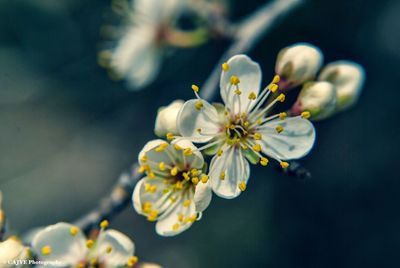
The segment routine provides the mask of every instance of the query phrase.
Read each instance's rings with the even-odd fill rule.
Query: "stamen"
[[[130,258],[127,263],[128,266],[131,267],[135,265],[138,261],[138,257],[134,256],[130,257]]]
[[[276,99],[281,102],[284,102],[285,100],[285,96],[282,92]]]
[[[282,162],[284,161],[280,162],[280,166],[284,169],[288,168],[289,167],[289,163],[287,162]]]
[[[52,248],[49,246],[46,246],[42,247],[41,251],[42,255],[50,255],[52,251]]]
[[[160,171],[164,171],[166,167],[166,166],[164,162],[160,162],[159,165],[159,167]]]
[[[253,145],[252,149],[257,152],[260,152],[261,150],[262,149],[260,144],[257,143]]]
[[[191,156],[193,153],[191,148],[187,148],[183,150],[183,154],[186,156]]]
[[[242,93],[242,92],[238,87],[234,92],[235,94],[240,96]]]
[[[180,224],[179,223],[175,223],[172,227],[173,230],[176,231],[180,228]]]
[[[203,174],[201,178],[202,183],[207,183],[209,178],[208,175]]]
[[[220,174],[220,179],[223,180],[224,180],[226,175],[224,171],[223,170]]]
[[[278,85],[274,83],[272,83],[268,85],[268,89],[273,93],[275,93],[278,89]]]
[[[226,72],[230,69],[229,68],[228,62],[227,64],[226,62],[222,64],[222,69],[225,73]]]
[[[186,207],[190,206],[191,202],[192,201],[188,199],[183,202],[183,206]]]
[[[260,164],[263,166],[267,166],[269,161],[267,158],[263,157],[261,157],[260,160]]]
[[[149,213],[151,211],[152,205],[150,202],[144,202],[142,206],[142,209],[144,213]]]
[[[176,176],[178,173],[178,169],[179,168],[175,167],[171,169],[170,173],[172,176]]]
[[[279,75],[275,75],[272,81],[272,83],[279,83],[280,81],[280,76]]]
[[[108,220],[103,220],[100,224],[100,228],[105,229],[109,226],[109,224]]]
[[[232,75],[230,79],[230,83],[233,85],[238,85],[240,83],[240,79],[235,75]]]
[[[257,140],[261,140],[262,138],[262,134],[260,133],[254,133],[254,139]]]
[[[301,113],[301,117],[305,119],[309,119],[311,115],[310,112],[306,111],[305,111]]]
[[[253,92],[251,92],[248,97],[249,100],[255,100],[257,97],[255,93]]]
[[[283,112],[279,113],[279,117],[282,121],[283,120],[287,117],[287,113],[286,112]]]
[[[109,253],[107,254],[111,253],[113,248],[111,247],[113,246],[108,246],[106,249],[106,253]]]
[[[243,182],[241,182],[238,184],[238,188],[242,191],[245,191],[247,186],[245,182],[241,181]]]
[[[90,239],[86,241],[86,246],[89,250],[90,249],[93,247],[94,243],[94,241]]]
[[[74,236],[72,237],[76,236],[79,231],[79,229],[75,226],[74,226],[70,228],[70,232],[71,236]]]
[[[192,181],[193,184],[197,185],[199,182],[199,178],[197,177],[193,177],[191,181]]]
[[[147,155],[144,154],[141,158],[140,160],[145,163],[145,161],[146,163],[148,159]]]
[[[202,109],[204,105],[202,101],[200,100],[199,100],[195,103],[195,107],[197,110],[201,110]]]
[[[173,140],[174,138],[174,134],[172,133],[167,133],[166,136],[167,140]]]
[[[160,144],[155,150],[157,152],[162,152],[168,147],[168,143],[162,143],[164,144]]]
[[[277,133],[281,133],[284,129],[282,126],[278,125],[275,129],[276,129]]]
[[[198,86],[193,84],[191,87],[193,91],[197,93],[199,91],[199,87]]]
[[[156,221],[158,216],[158,211],[156,210],[151,210],[148,215],[147,218],[148,221]]]

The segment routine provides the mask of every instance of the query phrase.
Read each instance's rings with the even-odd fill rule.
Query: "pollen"
[[[150,179],[154,179],[155,177],[155,176],[154,172],[150,171],[149,171],[147,175]]]
[[[248,99],[253,100],[255,100],[257,97],[255,93],[253,92],[251,92],[248,97]]]
[[[170,173],[172,176],[176,176],[178,173],[178,168],[177,167],[173,167],[170,172]]]
[[[217,152],[217,156],[219,157],[222,156],[223,152],[222,148],[221,150],[220,148]]]
[[[282,121],[283,120],[287,117],[287,113],[286,112],[283,112],[279,113],[279,117]]]
[[[146,170],[144,166],[140,166],[138,169],[139,174],[140,173],[144,173]]]
[[[111,253],[113,248],[111,247],[113,246],[108,246],[106,249],[106,253],[109,253],[107,254]]]
[[[260,160],[260,164],[263,166],[267,166],[269,161],[267,158],[263,157],[261,157]]]
[[[174,138],[174,137],[173,133],[167,133],[166,136],[167,140],[173,140]]]
[[[162,152],[168,147],[168,143],[163,143],[159,145],[155,150],[157,152]]]
[[[148,158],[147,155],[144,154],[140,159],[142,162],[147,162]]]
[[[76,236],[79,230],[76,226],[74,226],[70,228],[70,232],[71,236]]]
[[[184,215],[183,214],[179,214],[178,217],[178,221],[181,222],[184,220]]]
[[[189,200],[186,200],[183,202],[183,206],[187,207],[190,206],[191,202],[191,200],[187,199]]]
[[[162,171],[164,171],[166,167],[165,163],[164,162],[160,162],[159,165],[159,169]]]
[[[234,92],[235,94],[240,96],[242,93],[243,92],[239,89],[236,89]]]
[[[262,138],[262,134],[260,133],[255,133],[254,135],[254,139],[257,140],[261,140]]]
[[[232,75],[230,79],[230,83],[233,85],[238,85],[240,83],[240,79],[235,75]]]
[[[257,152],[260,152],[261,150],[261,145],[257,143],[253,145],[252,149]]]
[[[285,100],[285,96],[282,92],[276,99],[281,102],[284,102]]]
[[[224,171],[223,170],[220,174],[220,179],[223,180],[225,179],[226,175]]]
[[[227,64],[226,62],[222,64],[222,69],[225,73],[226,72],[230,69],[229,68],[228,62]]]
[[[199,182],[199,178],[197,177],[193,177],[191,181],[192,181],[193,184],[197,185]]]
[[[86,246],[89,250],[90,249],[93,247],[94,243],[94,241],[89,239],[89,240],[86,241]]]
[[[244,124],[245,127],[248,127],[249,126],[249,122],[247,121],[245,121]]]
[[[278,89],[278,85],[274,83],[272,83],[268,85],[268,89],[273,93],[275,93]]]
[[[273,79],[272,83],[279,83],[280,81],[280,76],[279,75],[275,75]]]
[[[280,166],[284,169],[285,169],[289,167],[289,163],[287,162],[280,162]]]
[[[158,211],[156,210],[151,210],[148,215],[147,218],[148,221],[156,221],[158,216]]]
[[[153,193],[155,193],[157,190],[157,186],[156,185],[152,185],[150,188],[150,192]]]
[[[199,133],[201,133],[202,129],[200,128],[199,128],[195,130]]]
[[[311,116],[310,112],[306,111],[305,111],[301,113],[301,117],[305,119],[309,119]]]
[[[183,184],[182,181],[177,181],[175,185],[175,188],[179,190],[181,190],[183,188]]]
[[[104,220],[100,223],[100,227],[103,229],[106,229],[109,225],[109,224],[108,220]]]
[[[189,175],[187,175],[189,174],[185,172],[183,173],[182,174],[183,178],[187,181],[191,180],[190,179]]]
[[[152,205],[150,202],[144,202],[142,206],[142,209],[144,213],[149,213],[151,211]]]
[[[181,148],[178,144],[174,144],[174,148],[179,151],[182,150],[182,146]]]
[[[262,123],[262,120],[260,119],[259,119],[255,122],[259,125],[263,124]]]
[[[277,133],[281,133],[284,129],[282,126],[278,125],[275,129],[276,129]]]
[[[199,87],[198,86],[193,84],[191,87],[194,92],[198,92],[199,91]]]
[[[191,170],[191,175],[194,176],[198,176],[200,172],[198,171],[200,170],[194,169]]]
[[[197,102],[196,100],[195,107],[197,110],[201,110],[202,109],[204,105],[202,101],[200,100],[198,100]]]
[[[175,223],[172,227],[173,231],[177,231],[180,227],[180,224],[179,223]]]
[[[241,182],[238,184],[238,188],[242,191],[245,191],[247,186],[245,182],[241,181],[243,182]]]
[[[138,257],[137,256],[133,256],[131,257],[130,257],[127,263],[128,267],[131,267],[135,265],[138,261]]]
[[[201,178],[202,183],[207,183],[209,178],[208,175],[203,174]]]
[[[184,155],[187,156],[191,156],[193,153],[191,148],[187,148],[183,150]]]
[[[52,251],[52,248],[49,246],[46,246],[42,247],[41,251],[42,255],[50,255]]]

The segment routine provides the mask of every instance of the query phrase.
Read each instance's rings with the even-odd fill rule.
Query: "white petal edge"
[[[203,212],[209,205],[211,201],[212,197],[212,190],[209,184],[209,182],[205,183],[202,182],[198,183],[195,189],[194,199],[196,211],[199,212]]]
[[[126,265],[130,257],[134,255],[134,244],[131,239],[124,234],[116,230],[110,229],[105,231],[101,231],[97,241],[96,255],[97,255],[100,261],[104,261],[107,267],[114,267]],[[111,252],[107,254],[107,250],[108,246],[112,248]]]

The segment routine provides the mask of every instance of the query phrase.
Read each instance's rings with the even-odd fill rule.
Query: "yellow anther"
[[[178,146],[180,145],[174,144],[174,148],[179,151],[182,150],[182,147]]]
[[[254,151],[259,152],[261,151],[261,145],[257,143],[253,145],[252,148]]]
[[[182,173],[183,178],[187,181],[191,179],[190,178],[188,174],[189,173],[183,172],[185,173]]]
[[[275,126],[277,127],[275,128],[277,132],[277,133],[281,133],[284,129],[282,126],[278,125],[279,126]]]
[[[154,172],[150,171],[147,173],[147,175],[150,179],[154,179],[155,177],[155,176]]]
[[[184,215],[183,214],[179,214],[178,217],[178,221],[182,222],[184,219]]]
[[[259,125],[263,124],[262,123],[262,119],[258,119],[257,121],[256,119],[256,123]]]
[[[207,183],[209,178],[208,175],[203,174],[201,178],[202,183]]]
[[[199,133],[201,133],[202,129],[200,128],[199,127],[196,131]]]
[[[285,169],[289,167],[289,163],[287,162],[280,162],[280,166],[284,169]]]
[[[162,172],[163,171],[166,169],[166,166],[164,162],[160,162],[159,164],[159,168]]]
[[[166,136],[167,140],[173,140],[174,138],[174,134],[172,133],[167,133]]]
[[[193,84],[191,87],[194,92],[198,92],[199,91],[199,87],[198,86]]]
[[[263,157],[261,157],[260,160],[260,164],[263,166],[267,166],[269,161],[267,158]]]
[[[248,127],[249,126],[249,122],[247,121],[246,121],[243,123],[244,127]]]
[[[185,222],[190,223],[192,223],[196,221],[197,217],[196,213],[195,215],[194,213],[193,215],[185,219]]]
[[[278,89],[278,85],[274,83],[272,83],[268,85],[268,89],[273,93],[275,93]]]
[[[247,186],[245,182],[241,181],[243,182],[241,182],[238,184],[238,188],[242,191],[245,191]]]
[[[156,185],[152,185],[150,188],[150,192],[153,193],[155,193],[157,190],[157,186]]]
[[[257,140],[261,140],[262,138],[262,134],[260,133],[255,133],[254,135],[254,139]]]
[[[100,228],[105,229],[109,226],[109,221],[107,220],[103,220],[102,222],[101,220],[100,227]]]
[[[200,172],[198,171],[200,170],[194,169],[191,170],[191,175],[194,176],[198,176]]]
[[[225,73],[226,72],[230,69],[229,68],[228,62],[227,64],[226,62],[222,64],[222,69]]]
[[[191,148],[186,148],[183,150],[183,154],[186,156],[191,156],[193,153]]]
[[[150,192],[151,186],[151,184],[147,183],[145,183],[145,190],[146,192]]]
[[[148,221],[156,221],[158,216],[158,211],[156,210],[151,210],[148,215],[147,218]]]
[[[113,248],[111,247],[113,246],[108,246],[106,249],[106,253],[109,253],[107,254],[111,253]]]
[[[233,85],[238,85],[240,83],[240,79],[235,75],[232,75],[230,79],[230,83]]]
[[[251,92],[248,97],[250,100],[255,100],[257,97],[255,93],[256,92]]]
[[[140,159],[142,162],[147,162],[148,158],[147,155],[144,154]]]
[[[281,102],[284,102],[285,100],[285,96],[282,92],[276,99]]]
[[[138,261],[138,257],[134,256],[133,256],[131,257],[130,257],[127,263],[128,267],[131,267],[135,265]]]
[[[161,152],[165,150],[168,146],[168,143],[163,143],[159,145],[155,150],[157,152]]]
[[[287,113],[286,112],[283,112],[279,113],[279,117],[282,121],[283,120],[287,117]]]
[[[176,197],[172,196],[168,199],[172,202],[175,203],[177,199]]]
[[[244,150],[247,150],[248,148],[248,146],[246,145],[241,144],[241,148]]]
[[[93,247],[94,243],[94,241],[90,239],[86,241],[86,247],[90,249]]]
[[[223,180],[224,180],[226,176],[224,171],[223,170],[220,174],[220,179]]]
[[[309,119],[311,116],[310,112],[306,111],[305,111],[301,113],[301,117],[305,119]]]
[[[234,92],[235,94],[240,95],[242,94],[242,91],[240,89],[236,89]]]
[[[220,148],[217,152],[217,156],[220,156],[218,157],[222,156],[223,152],[222,148],[221,150]]]
[[[183,206],[187,207],[190,206],[191,202],[192,201],[188,199],[183,202]]]
[[[177,167],[173,167],[170,171],[170,173],[172,176],[176,176],[178,173],[178,168]]]
[[[74,226],[70,228],[70,232],[71,236],[76,236],[79,231],[78,227]]]
[[[173,230],[176,231],[180,228],[180,224],[179,223],[175,223],[172,227]]]
[[[170,190],[171,189],[165,188],[162,190],[163,194],[167,194]]]
[[[195,107],[197,110],[201,110],[203,107],[204,106],[202,101],[200,100],[199,100],[195,102]]]
[[[279,83],[280,81],[280,76],[279,75],[275,75],[272,81],[272,83]]]
[[[42,247],[41,251],[42,255],[47,255],[51,254],[52,250],[53,249],[49,246],[45,246],[43,247]]]
[[[144,173],[146,170],[144,166],[140,166],[138,169],[139,174],[140,173]]]
[[[81,262],[75,267],[78,268],[85,268],[85,264]]]
[[[90,263],[91,267],[96,266],[97,262],[97,258],[92,258],[90,261]]]
[[[149,213],[151,211],[152,205],[150,202],[144,202],[142,206],[142,209],[144,213]]]
[[[183,184],[182,181],[177,181],[175,184],[175,188],[179,190],[181,190],[183,188]]]
[[[191,181],[192,181],[193,184],[197,185],[199,182],[199,178],[197,177],[193,177]]]

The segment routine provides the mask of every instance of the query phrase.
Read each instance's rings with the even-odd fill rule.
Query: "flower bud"
[[[164,137],[168,134],[166,133],[171,133],[175,135],[179,134],[179,133],[177,129],[177,116],[180,110],[184,103],[184,101],[182,100],[176,100],[167,106],[166,106],[159,108],[155,124],[155,128],[154,131],[157,136],[165,138]]]
[[[278,54],[275,69],[276,74],[280,75],[281,79],[279,85],[281,89],[285,90],[302,84],[314,78],[316,74],[321,66],[323,61],[323,55],[321,51],[316,47],[310,44],[306,43],[297,43],[282,49]]]
[[[331,83],[325,82],[309,82],[304,85],[298,96],[298,98],[291,110],[292,114],[298,115],[305,111],[310,112],[311,116],[311,120],[315,121],[324,119],[330,116],[335,112],[336,102],[336,94],[335,87]]]
[[[11,264],[7,265],[9,263],[15,261],[21,261],[26,260],[30,258],[30,252],[28,248],[23,245],[20,241],[15,238],[12,237],[2,242],[0,242],[0,264],[5,264],[5,266],[0,266],[3,267],[13,267]],[[20,267],[28,267],[28,265],[23,265]]]
[[[338,61],[327,64],[323,69],[320,74],[318,80],[323,81],[327,81],[333,84],[336,88],[337,101],[336,106],[336,110],[339,111],[345,110],[355,104],[359,97],[362,90],[363,85],[365,76],[365,72],[362,66],[356,63],[348,61]]]

